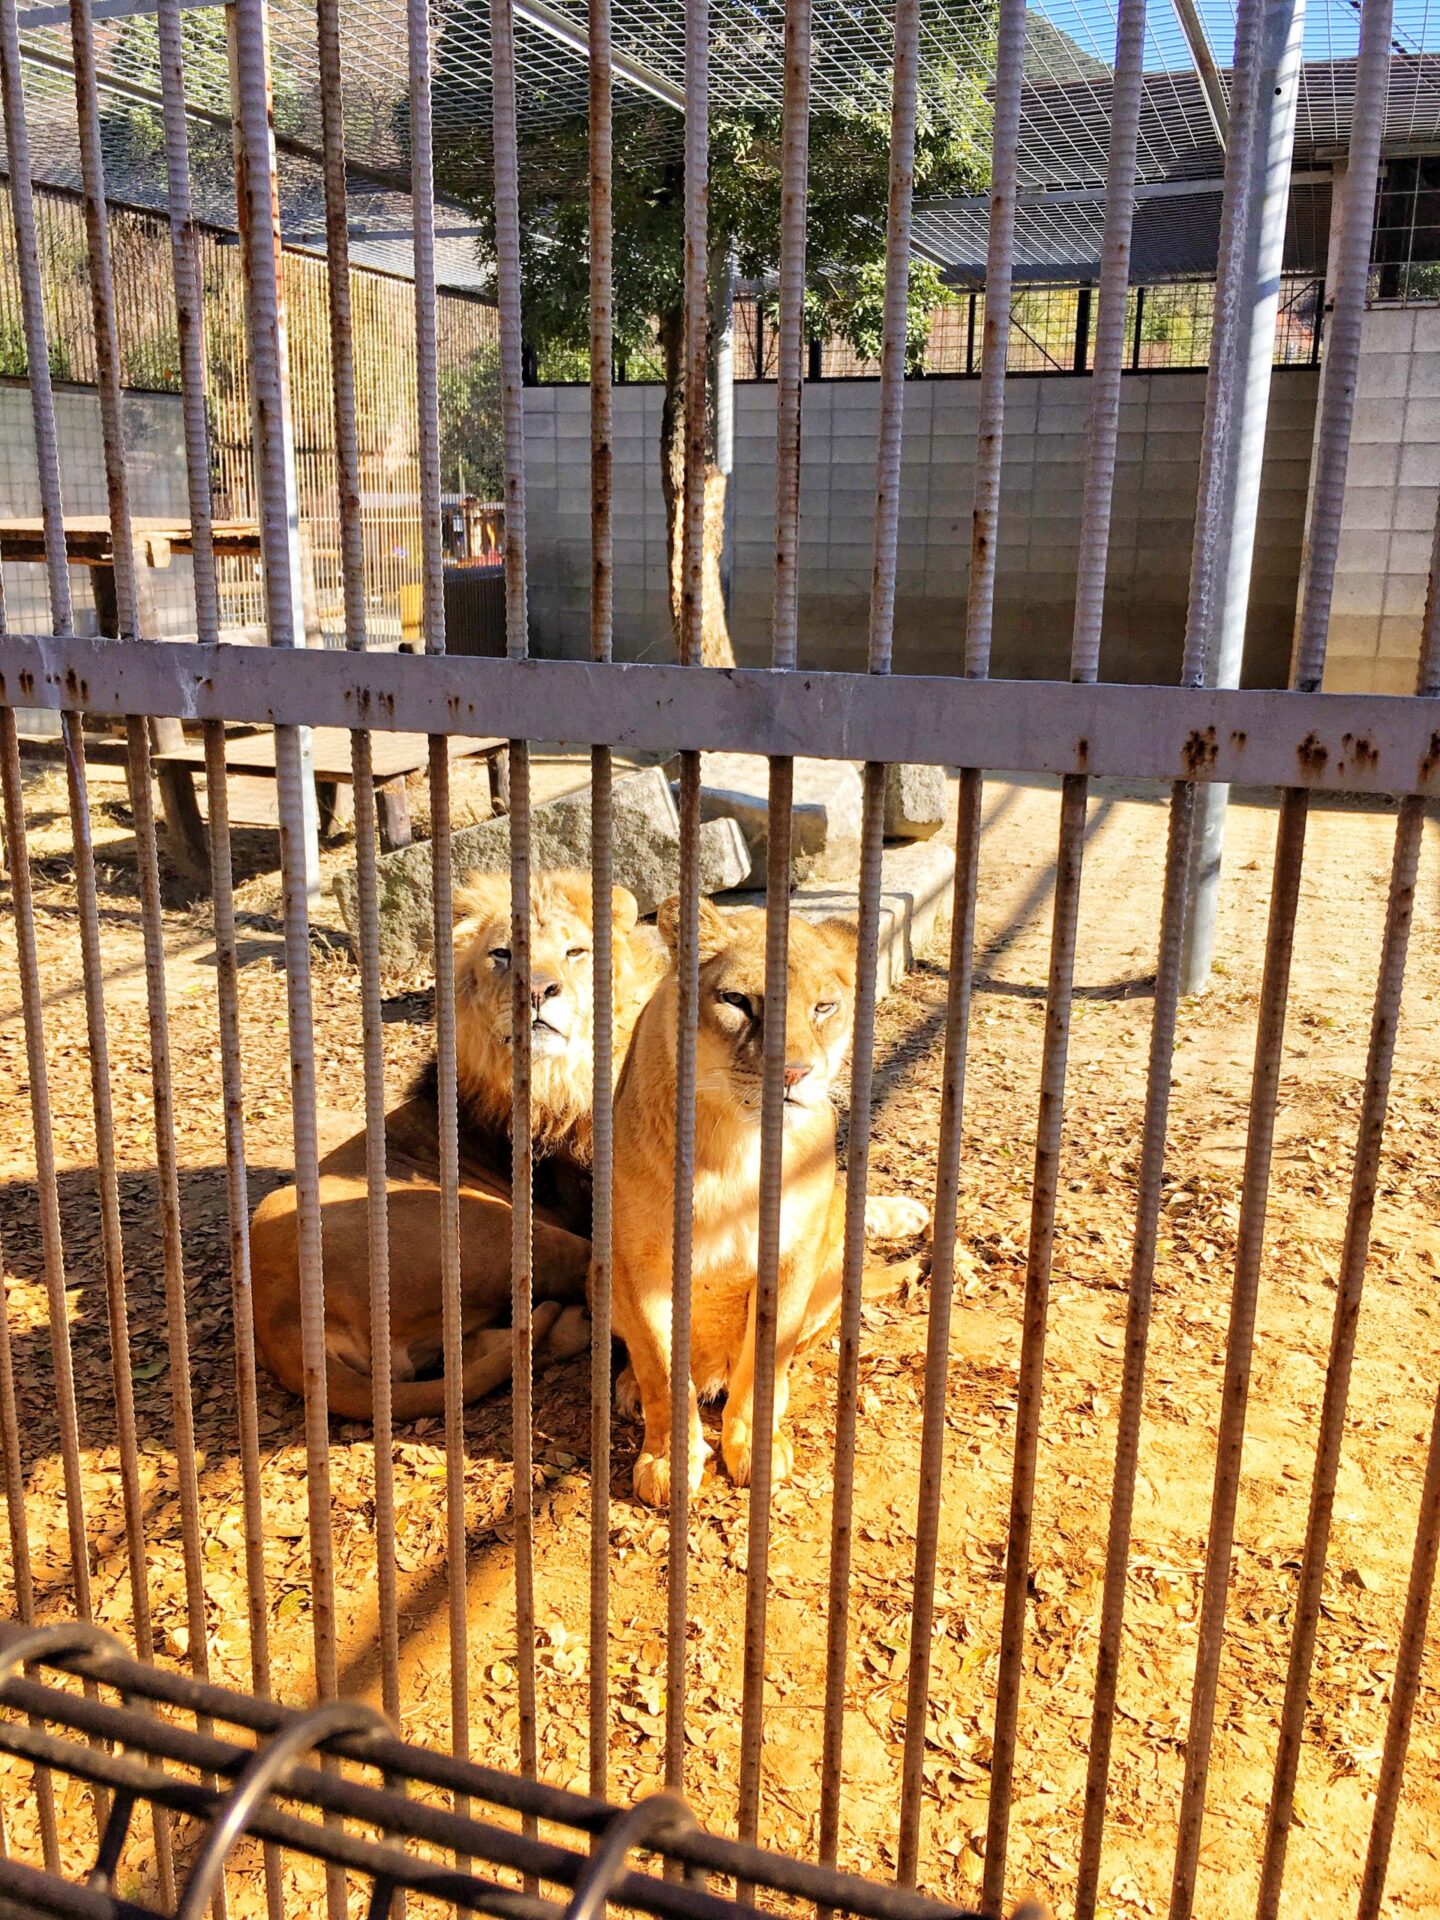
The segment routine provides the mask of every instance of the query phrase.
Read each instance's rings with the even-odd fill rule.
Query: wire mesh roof
[[[1046,0],[1030,9],[1022,120],[1019,273],[1052,279],[1086,273],[1096,261],[1110,115],[1117,0]],[[1142,196],[1135,245],[1137,278],[1203,273],[1213,265],[1222,151],[1193,54],[1170,0],[1150,0],[1139,162],[1144,186],[1205,190]],[[342,47],[355,259],[404,274],[411,267],[404,0],[342,0]],[[486,281],[473,243],[474,209],[489,195],[489,56],[487,0],[436,0],[432,9],[437,141],[447,153],[446,184],[455,199],[437,210],[441,284],[477,290]],[[150,0],[96,0],[95,44],[104,81],[107,182],[117,201],[163,209],[165,187],[159,111],[157,35]],[[287,238],[318,243],[323,227],[314,0],[270,0],[283,223]],[[583,129],[586,105],[584,0],[515,0],[521,141],[534,155],[557,129]],[[647,109],[640,121],[652,146],[679,154],[684,25],[681,0],[613,0],[618,104]],[[194,0],[183,15],[197,210],[216,225],[234,225],[224,10],[212,0]],[[1311,0],[1295,152],[1301,174],[1348,144],[1359,24],[1355,0]],[[36,179],[60,187],[80,184],[65,8],[22,0],[20,20]],[[779,106],[784,0],[712,0],[712,87],[720,110]],[[840,106],[882,81],[888,67],[885,0],[815,0],[813,89],[817,104]],[[1440,146],[1440,0],[1397,0],[1387,136],[1392,144]],[[919,207],[916,229],[919,247],[966,283],[984,256],[984,195]],[[992,64],[993,0],[922,0],[922,60],[938,71],[962,41],[981,72]],[[1318,184],[1296,190],[1290,214],[1293,263],[1323,262],[1329,190]],[[1224,94],[1234,38],[1233,0],[1199,0],[1199,12]]]

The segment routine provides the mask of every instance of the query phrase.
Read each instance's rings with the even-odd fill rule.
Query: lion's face
[[[593,983],[594,926],[589,876],[577,870],[537,874],[531,889],[529,1030],[532,1066],[532,1113],[537,1141],[557,1137],[588,1121],[593,1095],[594,994]],[[455,934],[457,1045],[460,1086],[471,1105],[503,1127],[509,1124],[514,1029],[511,906],[509,874],[472,876],[456,895],[457,924]],[[636,899],[624,888],[615,888],[612,909],[617,999],[631,977],[628,941],[637,920]]]
[[[723,912],[702,899],[700,933],[700,989],[697,1038],[697,1087],[711,1096],[727,1091],[739,1106],[758,1120],[761,1102],[765,1000],[766,913],[756,908]],[[813,924],[795,916],[790,922],[786,1000],[785,1107],[787,1123],[796,1123],[829,1103],[849,1045],[855,981],[855,928],[842,920]],[[661,908],[660,926],[673,938],[674,902]]]

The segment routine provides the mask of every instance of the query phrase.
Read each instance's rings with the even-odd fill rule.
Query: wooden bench
[[[407,776],[429,766],[429,747],[426,735],[377,731],[371,733],[372,763],[381,846],[388,851],[411,844],[412,833],[405,782]],[[332,830],[342,819],[340,794],[352,782],[351,734],[342,728],[316,727],[311,729],[312,758],[322,832]],[[448,742],[451,759],[486,758],[492,807],[499,811],[509,811],[508,744],[504,739],[452,735]],[[226,737],[226,772],[274,778],[276,765],[274,731],[269,730]],[[154,766],[204,770],[204,744],[187,740],[180,746],[153,753]]]

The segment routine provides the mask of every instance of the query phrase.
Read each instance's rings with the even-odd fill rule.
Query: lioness
[[[697,1043],[689,1473],[692,1490],[699,1487],[706,1452],[698,1419],[698,1399],[726,1395],[721,1453],[735,1483],[749,1483],[752,1449],[766,914],[757,908],[726,912],[700,902],[700,990]],[[792,1359],[828,1331],[840,1310],[845,1187],[836,1165],[836,1116],[830,1095],[849,1042],[855,974],[855,928],[846,922],[807,923],[796,918],[790,927],[786,1029],[785,1116],[773,1470],[777,1483],[791,1471],[794,1450],[781,1429]],[[675,1104],[676,978],[665,979],[640,1017],[616,1095],[612,1315],[631,1362],[616,1386],[621,1410],[643,1412],[645,1434],[633,1481],[638,1498],[654,1505],[668,1500]],[[908,1198],[878,1198],[867,1201],[866,1228],[879,1238],[902,1238],[924,1230],[928,1211]],[[660,908],[660,930],[675,944],[676,903]]]
[[[593,924],[589,875],[563,870],[536,876],[531,899],[531,1105],[535,1161],[534,1328],[537,1350],[553,1357],[581,1350],[590,1337],[583,1302],[589,1255],[593,1074]],[[512,1000],[509,875],[474,876],[457,894],[455,998],[460,1125],[460,1215],[466,1400],[490,1391],[510,1377]],[[386,1121],[393,1413],[402,1422],[443,1411],[441,1221],[436,1088],[433,1063]],[[328,1404],[333,1415],[367,1421],[373,1406],[365,1134],[363,1130],[322,1159],[320,1170]],[[295,1188],[272,1192],[256,1210],[251,1226],[252,1279],[258,1344],[270,1370],[295,1393],[303,1392]],[[653,929],[638,927],[636,899],[618,886],[613,897],[615,1058],[620,1063],[640,1009],[671,961]]]

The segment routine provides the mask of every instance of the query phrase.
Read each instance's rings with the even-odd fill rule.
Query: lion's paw
[[[671,1483],[671,1463],[668,1455],[642,1453],[636,1461],[633,1476],[633,1490],[640,1501],[655,1508],[669,1505]],[[691,1448],[689,1463],[689,1490],[692,1495],[698,1492],[702,1481],[705,1461],[709,1454],[709,1447],[702,1444],[699,1448]]]
[[[737,1486],[749,1486],[752,1476],[753,1454],[751,1430],[748,1423],[737,1423],[722,1439],[722,1451],[726,1466],[732,1480]],[[783,1431],[776,1431],[772,1442],[771,1463],[771,1487],[778,1486],[791,1477],[794,1463],[793,1443]]]
[[[637,1420],[642,1416],[642,1401],[639,1386],[632,1366],[627,1364],[617,1377],[614,1390],[615,1410],[620,1419]]]

